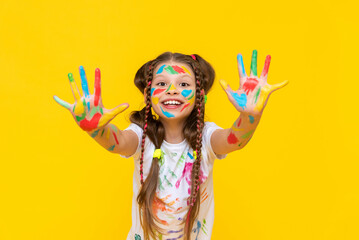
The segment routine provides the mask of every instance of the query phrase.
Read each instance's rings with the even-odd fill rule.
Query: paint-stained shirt
[[[182,143],[174,144],[163,141],[161,148],[163,154],[159,164],[160,168],[156,196],[160,201],[156,200],[153,204],[154,214],[161,223],[156,223],[165,231],[163,235],[159,233],[157,239],[168,240],[178,240],[183,239],[184,231],[184,226],[183,219],[185,219],[189,209],[187,200],[190,195],[191,187],[191,172],[194,160],[193,150],[185,139]],[[213,182],[212,176],[214,159],[223,159],[227,155],[218,155],[214,153],[210,141],[212,133],[217,129],[222,129],[213,122],[205,122],[202,137],[202,158],[200,170],[200,191],[199,191],[201,202],[199,214],[193,225],[191,239],[196,240],[209,240],[211,236],[214,219],[214,205]],[[137,135],[139,140],[139,144],[135,153],[130,156],[121,156],[125,158],[133,157],[135,165],[133,180],[132,221],[132,226],[126,240],[144,240],[143,231],[140,223],[139,212],[139,207],[136,199],[140,189],[140,161],[142,134],[143,130],[138,125],[131,123],[129,127],[124,130],[133,130]],[[148,175],[152,163],[155,146],[146,135],[143,165],[143,176],[144,182]]]

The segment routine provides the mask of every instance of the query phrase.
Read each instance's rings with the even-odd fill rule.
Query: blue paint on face
[[[164,68],[166,65],[162,65],[158,70],[156,74],[158,74],[162,73]]]
[[[231,92],[232,97],[234,98],[238,105],[244,109],[246,106],[247,101],[247,97],[245,93],[242,93],[239,97],[238,93],[235,93]]]
[[[152,97],[154,90],[155,92],[155,88],[151,88],[151,95]]]
[[[169,118],[174,117],[176,117],[174,115],[168,112],[166,112],[161,108],[163,107],[160,107],[162,111],[162,112],[165,116]]]
[[[188,97],[192,92],[192,90],[184,90],[180,93],[185,97]]]
[[[254,117],[250,115],[249,116],[250,123],[253,123],[254,121]]]

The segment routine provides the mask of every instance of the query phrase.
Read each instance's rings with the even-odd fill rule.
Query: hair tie
[[[194,152],[193,150],[193,155],[194,159],[197,159],[197,154],[196,149]]]
[[[191,56],[196,62],[196,58],[195,55],[192,54]]]
[[[153,158],[154,158],[158,157],[156,158],[161,159],[162,153],[161,149],[157,149],[154,151]]]

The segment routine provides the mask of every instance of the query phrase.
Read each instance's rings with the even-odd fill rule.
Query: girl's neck
[[[161,121],[165,129],[165,136],[164,140],[169,143],[174,144],[181,143],[184,139],[183,131],[183,127],[185,122],[180,120],[176,121],[170,120],[172,121]]]

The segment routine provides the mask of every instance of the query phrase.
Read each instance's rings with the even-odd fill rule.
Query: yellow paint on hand
[[[238,128],[233,125],[231,128],[232,130],[237,131],[241,131],[246,130],[242,128]]]
[[[81,102],[81,100],[77,101],[74,111],[75,115],[82,115],[84,112],[85,111],[84,106]]]
[[[105,125],[106,124],[117,115],[125,110],[128,106],[129,105],[124,105],[117,107],[117,108],[110,112],[106,113],[103,115],[102,116],[99,121],[98,127],[101,127]]]
[[[219,80],[220,85],[221,85],[224,90],[227,90],[228,84],[226,81],[221,79],[222,80]]]
[[[110,128],[107,128],[106,138],[109,139],[110,133]]]

